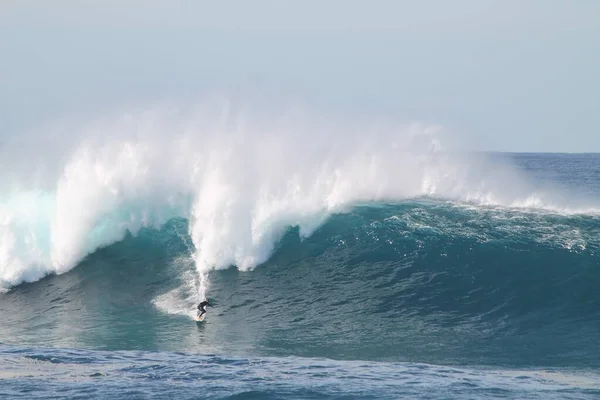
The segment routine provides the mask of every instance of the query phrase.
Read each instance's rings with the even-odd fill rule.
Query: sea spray
[[[36,280],[49,273],[62,273],[71,269],[87,255],[122,238],[128,232],[135,234],[142,227],[158,227],[175,216],[190,220],[189,232],[194,248],[194,260],[203,283],[199,285],[199,298],[207,295],[206,271],[233,265],[244,270],[251,269],[268,259],[276,243],[290,226],[297,226],[302,237],[307,237],[334,213],[344,212],[354,204],[382,201],[393,202],[424,196],[479,204],[577,211],[572,198],[567,202],[549,191],[529,184],[511,166],[488,160],[484,155],[460,153],[438,129],[418,124],[404,125],[371,121],[335,121],[303,113],[273,114],[249,111],[235,111],[229,104],[219,108],[209,103],[189,111],[153,110],[94,124],[64,138],[65,146],[51,145],[41,159],[49,174],[35,174],[14,156],[2,160],[3,176],[0,180],[0,287],[8,288],[21,282]],[[2,153],[12,152],[26,156],[16,143],[7,143]]]

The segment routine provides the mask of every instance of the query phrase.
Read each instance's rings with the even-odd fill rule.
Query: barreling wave
[[[324,120],[297,113],[287,113],[274,116],[254,111],[234,111],[228,106],[214,107],[206,105],[188,113],[160,109],[122,117],[115,121],[90,124],[88,128],[63,132],[48,139],[50,133],[29,137],[27,142],[7,141],[2,149],[0,191],[0,286],[5,289],[25,281],[34,281],[50,273],[62,273],[71,269],[86,255],[123,238],[126,232],[137,233],[141,227],[159,227],[176,216],[189,219],[189,234],[193,243],[197,268],[200,272],[234,265],[245,271],[266,261],[289,226],[298,226],[301,237],[308,237],[333,214],[348,210],[353,205],[374,202],[398,202],[423,196],[481,205],[545,209],[567,213],[595,213],[594,204],[563,198],[551,190],[531,185],[510,166],[487,159],[481,154],[462,153],[437,129],[417,124],[402,126],[377,122]]]

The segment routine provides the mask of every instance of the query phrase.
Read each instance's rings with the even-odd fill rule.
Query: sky
[[[4,0],[0,4],[0,136],[14,135],[58,117],[73,115],[94,115],[131,104],[148,105],[167,99],[196,99],[215,92],[241,97],[248,93],[259,93],[273,99],[305,104],[323,114],[377,116],[439,125],[481,151],[600,152],[600,2],[593,0],[434,0],[411,1],[397,0],[269,0],[207,1],[177,0],[83,1]]]

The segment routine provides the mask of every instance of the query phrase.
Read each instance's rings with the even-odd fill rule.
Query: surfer
[[[204,314],[206,313],[206,306],[210,306],[208,299],[206,299],[199,304],[197,308],[199,309],[197,317],[199,318]]]

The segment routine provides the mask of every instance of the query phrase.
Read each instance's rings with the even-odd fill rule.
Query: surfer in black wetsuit
[[[205,313],[206,313],[206,306],[210,306],[208,299],[207,299],[203,301],[197,307],[199,311],[197,316],[200,317]]]

